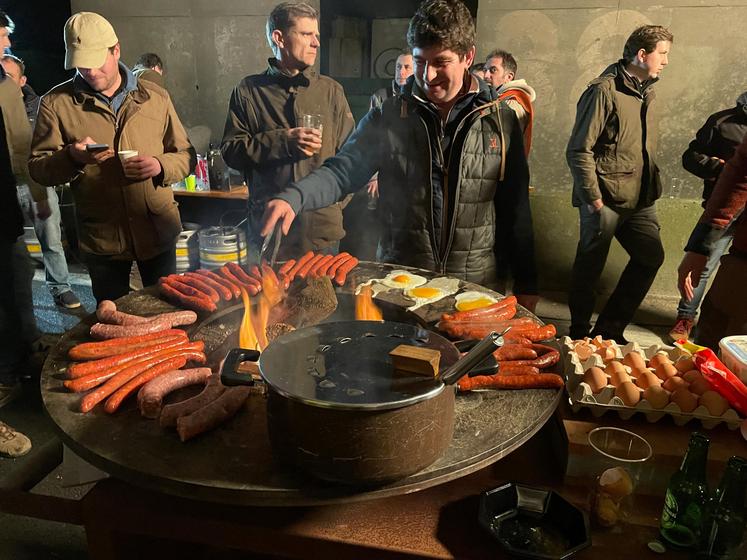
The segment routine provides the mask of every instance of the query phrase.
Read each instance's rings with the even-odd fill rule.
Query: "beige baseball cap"
[[[67,21],[64,28],[64,39],[66,48],[65,69],[82,68],[100,68],[105,62],[108,49],[120,42],[111,24],[101,15],[91,12],[80,12],[71,16]]]

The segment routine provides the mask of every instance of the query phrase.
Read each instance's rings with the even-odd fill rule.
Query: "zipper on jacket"
[[[427,124],[421,115],[417,115],[423,125],[425,131],[429,153],[429,171],[428,175],[430,210],[429,221],[433,223],[434,208],[433,207],[433,194],[432,171],[431,165],[433,160],[433,156],[429,133]],[[436,250],[436,242],[435,233],[432,227],[429,233],[431,239],[432,251],[432,255],[437,267],[439,266],[440,262],[438,254]]]

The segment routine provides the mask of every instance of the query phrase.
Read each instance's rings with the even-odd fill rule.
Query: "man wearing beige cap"
[[[114,29],[105,18],[93,12],[80,12],[72,15],[63,28],[66,50],[65,69],[77,69],[72,79],[57,86],[41,98],[29,163],[31,175],[41,184],[52,185],[70,182],[76,205],[80,249],[84,255],[97,301],[121,297],[129,292],[129,274],[132,261],[136,261],[145,286],[156,284],[158,277],[175,272],[175,241],[181,230],[180,216],[169,185],[189,175],[194,168],[196,156],[167,92],[152,82],[137,79],[129,68],[120,61],[120,44]]]

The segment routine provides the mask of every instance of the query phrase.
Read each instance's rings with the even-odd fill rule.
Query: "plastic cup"
[[[121,162],[123,162],[128,159],[139,155],[139,152],[136,150],[121,150],[119,151],[118,152],[118,156]]]
[[[195,175],[190,175],[185,178],[186,191],[193,192],[196,190],[196,179]]]
[[[652,457],[652,448],[644,438],[630,431],[614,427],[597,427],[588,434],[588,443],[594,451],[592,459],[594,472],[596,473],[595,482],[591,491],[590,500],[591,517],[595,524],[602,527],[611,527],[626,519],[630,513],[636,488],[640,480],[641,466]]]
[[[322,134],[323,132],[322,116],[318,114],[302,114],[300,120],[301,124],[299,125],[305,128],[311,128],[317,130]],[[313,153],[318,153],[319,150],[317,150]]]

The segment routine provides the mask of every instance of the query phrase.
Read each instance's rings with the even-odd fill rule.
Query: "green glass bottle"
[[[725,472],[714,497],[708,507],[696,558],[706,560],[736,560],[744,557],[740,552],[747,519],[747,513],[745,509],[745,496],[747,488],[747,460],[741,457],[735,456],[729,459]]]
[[[669,544],[679,548],[691,548],[697,544],[704,516],[704,512],[709,496],[706,478],[706,468],[709,440],[705,435],[696,432],[691,435],[688,447],[679,470],[671,477],[665,495],[665,502],[660,522],[660,532],[662,536]]]

